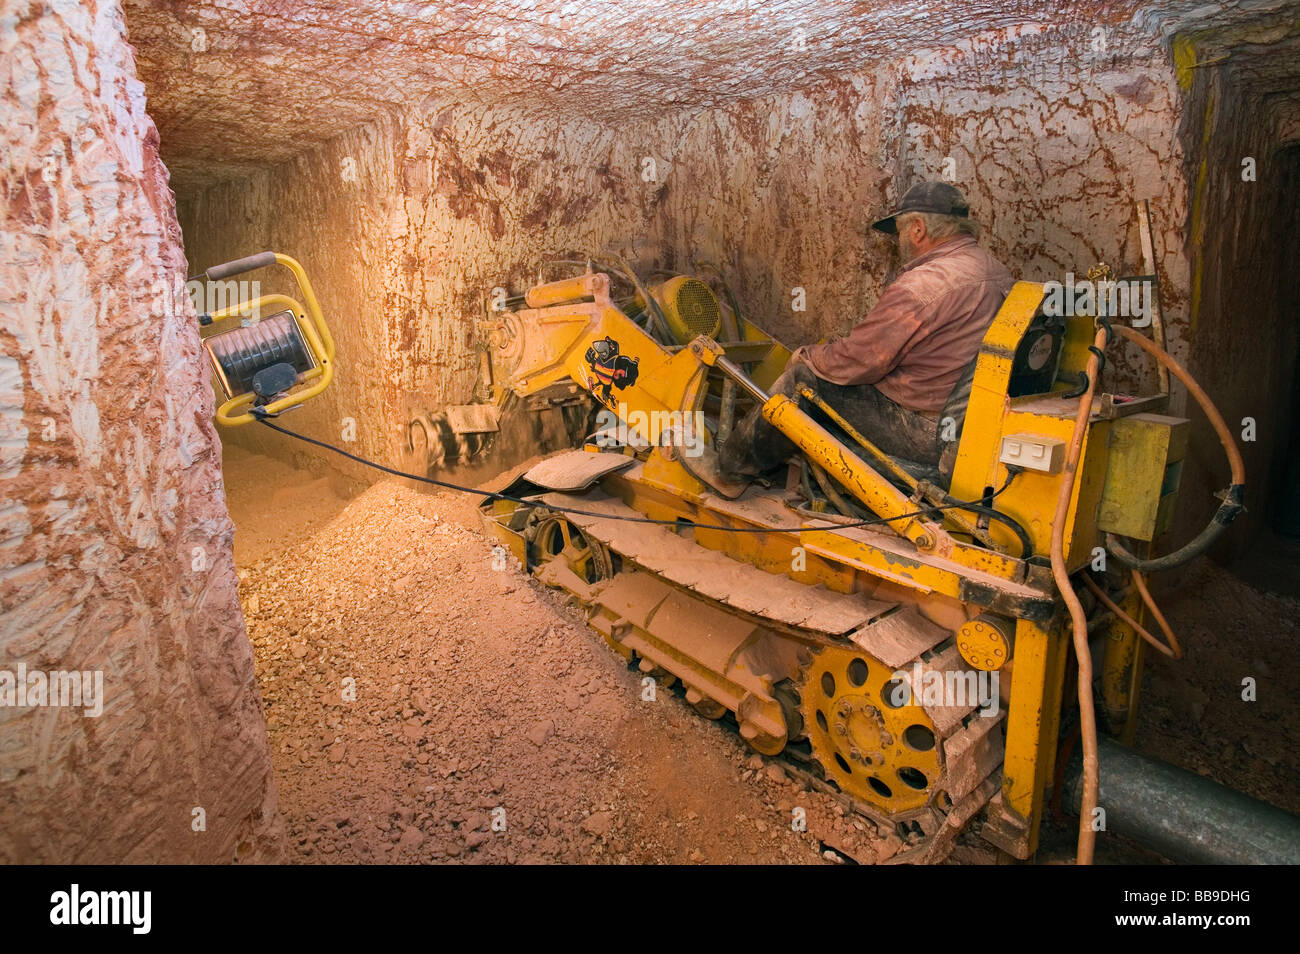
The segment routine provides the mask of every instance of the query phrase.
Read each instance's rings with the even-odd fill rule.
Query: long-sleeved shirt
[[[840,385],[871,384],[895,403],[920,412],[940,412],[965,368],[975,357],[987,331],[1015,281],[1010,272],[969,235],[947,240],[905,265],[896,280],[885,288],[873,309],[845,336],[800,350],[805,361],[818,377]]]

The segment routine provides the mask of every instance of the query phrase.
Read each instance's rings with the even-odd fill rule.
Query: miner
[[[980,344],[1014,282],[1008,269],[977,243],[978,227],[960,190],[945,182],[923,182],[908,189],[896,210],[872,224],[873,230],[896,237],[902,266],[898,277],[884,289],[874,308],[844,336],[796,350],[772,390],[799,400],[802,408],[817,418],[821,415],[797,394],[808,386],[864,436],[889,455],[937,467],[949,475]],[[731,480],[750,479],[780,466],[795,450],[794,444],[763,418],[757,407],[742,420],[722,448],[719,461],[724,475]],[[944,412],[954,420],[944,428]]]

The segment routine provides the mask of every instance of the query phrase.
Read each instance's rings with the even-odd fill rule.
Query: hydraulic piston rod
[[[948,535],[939,525],[915,516],[892,516],[915,512],[916,506],[876,470],[846,448],[788,397],[780,394],[768,395],[728,359],[718,356],[713,364],[750,393],[762,406],[762,417],[789,439],[813,461],[867,507],[886,521],[891,528],[923,550],[943,550],[952,543]]]

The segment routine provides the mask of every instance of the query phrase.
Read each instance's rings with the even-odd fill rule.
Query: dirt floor
[[[524,576],[513,564],[497,570],[469,497],[421,492],[401,480],[383,480],[349,501],[338,494],[342,483],[230,447],[224,461],[241,593],[254,650],[292,859],[307,863],[554,862],[665,863],[824,863],[844,860],[832,847],[864,862],[888,860],[903,846],[862,818],[845,818],[835,801],[788,778],[780,765],[752,754],[726,722],[707,722],[667,688],[643,700],[642,675],[626,666],[560,597]],[[1138,747],[1293,811],[1300,810],[1296,707],[1287,697],[1300,672],[1294,652],[1300,599],[1251,589],[1208,561],[1188,568],[1164,608],[1189,651],[1186,660],[1149,662]],[[1045,834],[1039,862],[1068,861],[1073,848],[1069,827]],[[989,863],[997,856],[975,836],[963,836],[950,861]],[[1098,861],[1152,861],[1128,845],[1099,846]],[[1257,679],[1258,702],[1241,701],[1241,679]],[[804,809],[807,830],[798,830],[796,806]]]
[[[831,798],[804,791],[778,767],[750,753],[735,731],[703,719],[668,689],[646,702],[641,678],[584,625],[581,615],[512,566],[494,571],[491,546],[478,531],[471,498],[424,494],[396,480],[383,481],[346,503],[325,478],[297,477],[288,466],[233,449],[225,459],[244,607],[257,662],[280,798],[295,858],[305,862],[694,862],[817,863],[840,858],[825,845],[838,845],[859,858],[884,860],[902,847],[897,837],[879,837],[867,820],[843,818]],[[269,479],[274,493],[249,492],[253,481]],[[807,830],[795,831],[796,805],[804,808]]]
[[[1289,811],[1300,814],[1300,701],[1295,694],[1300,682],[1300,595],[1252,587],[1209,560],[1198,560],[1179,572],[1177,581],[1166,581],[1169,594],[1155,594],[1187,653],[1182,660],[1171,660],[1157,653],[1148,654],[1136,747]],[[1247,680],[1253,680],[1255,701],[1243,699]]]

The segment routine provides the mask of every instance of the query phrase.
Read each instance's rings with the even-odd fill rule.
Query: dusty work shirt
[[[970,236],[960,236],[944,242],[904,266],[896,280],[887,287],[867,316],[844,337],[802,349],[803,358],[818,377],[839,385],[871,384],[897,405],[923,412],[940,412],[963,371],[975,357],[987,330],[1015,281],[1009,271]]]

